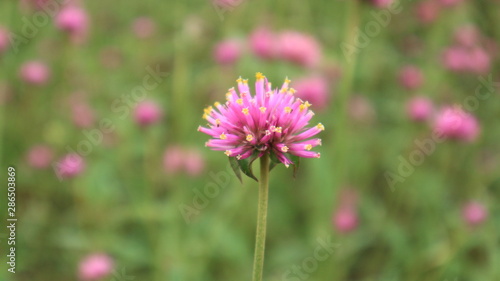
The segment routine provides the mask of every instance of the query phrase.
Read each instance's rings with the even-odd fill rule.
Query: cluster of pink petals
[[[62,30],[68,33],[71,37],[74,42],[79,43],[85,40],[88,31],[89,21],[86,11],[82,8],[78,6],[74,5],[68,5],[62,9],[56,17],[55,22],[57,27]]]
[[[423,75],[422,71],[417,67],[412,65],[407,65],[402,68],[399,73],[399,81],[402,86],[409,90],[414,90],[420,87],[423,83],[424,78]]]
[[[467,142],[472,142],[478,137],[480,130],[479,124],[474,116],[464,111],[458,107],[445,107],[440,110],[435,118],[434,123],[434,131],[446,138],[455,139]]]
[[[215,47],[214,52],[214,57],[217,63],[224,65],[234,64],[241,57],[242,53],[243,44],[239,41],[235,39],[228,39],[218,43]]]
[[[48,67],[45,63],[38,61],[30,61],[25,63],[21,66],[20,73],[21,78],[26,82],[30,84],[37,85],[43,85],[47,83],[51,75],[51,73]]]
[[[269,60],[277,58],[278,54],[277,45],[276,39],[274,33],[268,29],[264,27],[260,27],[255,29],[250,36],[249,40],[250,46],[254,54],[259,57],[265,60]]]
[[[409,118],[415,121],[424,121],[429,120],[429,119],[432,115],[434,110],[432,101],[429,98],[421,96],[416,96],[412,98],[407,102],[407,106],[406,108]]]
[[[80,280],[90,281],[93,280],[99,280],[111,274],[113,270],[114,266],[114,262],[108,255],[100,253],[96,253],[86,257],[80,262],[79,267],[79,276]]]
[[[238,92],[233,88],[229,89],[226,95],[227,100],[226,104],[214,103],[215,110],[211,105],[205,109],[204,118],[210,123],[208,128],[199,126],[198,130],[213,137],[205,144],[212,149],[225,152],[227,156],[245,160],[257,151],[259,157],[267,153],[275,155],[278,160],[287,166],[293,163],[286,153],[300,157],[319,158],[320,154],[310,150],[316,146],[321,145],[321,139],[309,139],[325,129],[321,123],[311,128],[305,128],[314,114],[309,108],[311,104],[295,97],[293,88],[289,88],[290,81],[286,79],[280,90],[271,88],[271,83],[260,73],[256,73],[255,96],[251,95],[247,80],[238,79]]]
[[[10,44],[10,42],[9,31],[4,27],[0,26],[0,54],[4,53],[8,48]]]
[[[465,222],[471,226],[476,226],[482,223],[482,222],[487,219],[488,213],[484,205],[478,202],[473,201],[468,203],[463,207],[462,212],[462,216]]]
[[[27,154],[27,161],[30,166],[36,169],[44,169],[49,167],[53,158],[53,152],[51,148],[45,145],[36,145],[29,149],[29,150]]]
[[[150,101],[144,101],[137,104],[134,110],[134,117],[136,122],[141,126],[147,126],[155,123],[159,121],[163,116],[163,112],[160,106],[156,102]]]
[[[66,155],[58,162],[56,167],[58,176],[59,176],[63,178],[69,178],[74,177],[82,173],[85,168],[85,163],[83,158],[79,155],[75,153],[71,153]]]
[[[330,97],[329,92],[329,88],[328,81],[323,77],[319,75],[311,75],[313,76],[304,77],[296,80],[294,83],[295,88],[297,92],[297,96],[302,100],[306,100],[314,104],[316,109],[321,110],[325,109],[328,106]]]
[[[205,166],[205,162],[202,154],[197,149],[191,148],[186,148],[179,146],[175,145],[167,148],[164,154],[163,159],[163,164],[165,171],[169,174],[175,174],[184,171],[191,176],[197,176],[201,174]]]

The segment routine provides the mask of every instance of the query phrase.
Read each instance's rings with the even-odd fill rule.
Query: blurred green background
[[[305,280],[386,281],[399,280],[500,281],[500,122],[498,82],[487,100],[480,100],[474,112],[482,131],[474,142],[447,140],[439,144],[410,175],[391,187],[387,180],[387,172],[397,173],[403,159],[417,149],[415,141],[431,137],[432,125],[411,121],[406,112],[406,102],[415,95],[427,96],[436,106],[463,104],[481,83],[480,77],[499,82],[497,42],[500,37],[500,2],[464,0],[450,6],[444,1],[402,1],[395,4],[399,12],[393,13],[388,7],[367,1],[221,1],[83,1],[74,3],[88,13],[89,29],[84,42],[76,43],[56,26],[54,17],[27,2],[7,1],[0,2],[0,25],[11,32],[12,44],[0,53],[1,184],[6,187],[8,166],[13,165],[17,172],[16,274],[7,272],[7,229],[1,226],[0,280],[79,280],[79,264],[91,253],[106,253],[114,262],[113,271],[99,280],[249,280],[252,268],[258,184],[246,177],[241,185],[228,167],[226,155],[203,147],[209,137],[195,130],[207,122],[201,118],[203,108],[225,98],[226,92],[240,75],[253,85],[256,72],[263,72],[276,87],[288,76],[293,81],[314,74],[328,80],[328,101],[316,114],[311,122],[324,124],[320,159],[303,159],[296,180],[282,164],[271,172],[268,226],[264,280]],[[248,37],[258,27],[266,27],[275,34],[291,29],[312,36],[322,48],[321,63],[307,68],[282,59],[260,60],[251,50]],[[463,25],[474,26],[483,39],[478,44],[489,51],[490,68],[481,73],[454,72],[442,66],[442,52],[454,42],[454,32]],[[91,146],[83,158],[85,169],[73,177],[59,179],[55,167],[65,154],[77,150],[106,118],[114,128]],[[45,85],[30,85],[19,75],[22,64],[32,60],[43,61],[52,73]],[[140,127],[134,119],[134,110],[141,99],[154,101],[163,113],[158,123]],[[213,55],[217,43],[227,39],[235,39],[242,43],[241,56],[231,64],[219,64]],[[355,46],[359,36],[381,11],[390,17],[385,27],[378,21],[379,32],[372,32],[354,54],[346,55],[342,46]],[[418,89],[405,89],[399,80],[399,70],[406,65],[415,65],[425,77]],[[178,162],[188,158],[189,151],[196,155],[194,172],[170,170],[166,158],[181,150]],[[50,164],[41,169],[29,162],[29,151],[36,145],[43,145],[51,150]],[[485,219],[471,225],[462,213],[467,202],[479,202],[486,212]],[[132,95],[136,86],[142,86],[151,69],[165,73],[140,99]],[[321,240],[334,242],[335,250],[323,261],[313,258]],[[137,35],[132,27],[137,18],[147,18],[153,25],[148,35]],[[0,221],[7,226],[7,187],[1,191]],[[347,209],[354,224],[345,230],[334,218]],[[37,21],[35,35],[26,36],[28,22]],[[64,6],[54,0],[56,11]],[[286,273],[296,268],[303,273]]]

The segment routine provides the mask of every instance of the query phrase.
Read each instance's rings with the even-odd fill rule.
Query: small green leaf
[[[228,157],[230,164],[231,167],[238,179],[239,179],[240,183],[242,183],[242,178],[240,170],[240,164],[238,160],[234,157]]]
[[[253,173],[252,168],[252,163],[258,158],[259,152],[257,151],[255,151],[251,156],[247,158],[242,160],[238,160],[241,171],[246,175],[251,178],[258,182],[258,180]]]

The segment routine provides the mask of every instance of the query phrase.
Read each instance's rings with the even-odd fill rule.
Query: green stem
[[[259,190],[257,222],[256,238],[254,259],[253,276],[252,281],[262,281],[262,276],[264,261],[266,230],[267,217],[268,195],[269,167],[269,156],[265,153],[260,159],[260,167],[261,171],[260,175],[261,177],[259,183]]]

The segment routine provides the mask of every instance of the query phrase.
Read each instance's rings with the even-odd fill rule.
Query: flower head
[[[480,127],[476,118],[472,115],[464,111],[458,107],[452,107],[448,106],[443,108],[438,114],[434,122],[434,130],[446,138],[455,139],[460,140],[466,142],[471,142],[475,140],[478,136],[480,132]]]
[[[305,128],[314,114],[309,108],[311,104],[294,96],[295,90],[289,87],[290,80],[286,79],[281,88],[272,90],[270,82],[260,73],[256,74],[255,95],[251,95],[247,80],[238,79],[238,91],[231,87],[226,95],[227,101],[224,105],[217,102],[212,106],[207,107],[203,116],[209,123],[208,128],[199,126],[198,130],[213,137],[205,145],[214,150],[223,151],[227,156],[242,160],[255,154],[259,157],[268,154],[275,156],[277,160],[287,166],[295,163],[291,160],[291,156],[311,158],[319,158],[320,154],[311,150],[314,146],[321,145],[321,140],[317,138],[311,139],[315,135],[324,130],[324,126],[320,123],[310,128]]]
[[[112,272],[114,266],[114,262],[108,255],[101,253],[96,253],[86,257],[80,262],[79,267],[79,276],[81,280],[96,280],[104,277],[108,275]]]

